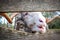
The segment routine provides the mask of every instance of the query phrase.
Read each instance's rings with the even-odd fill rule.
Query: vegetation
[[[50,29],[60,29],[60,19],[56,18],[58,19],[56,19],[50,23],[48,25]],[[54,17],[55,15],[56,17],[56,13],[54,12],[43,12],[43,14],[46,18],[50,19]]]

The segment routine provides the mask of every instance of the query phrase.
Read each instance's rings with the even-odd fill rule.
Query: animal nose
[[[39,20],[40,22],[44,22],[40,19]]]

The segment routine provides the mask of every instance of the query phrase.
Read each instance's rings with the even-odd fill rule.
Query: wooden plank
[[[60,0],[0,0],[0,12],[15,11],[60,11]]]

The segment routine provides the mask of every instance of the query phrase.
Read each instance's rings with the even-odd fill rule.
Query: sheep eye
[[[28,13],[27,11],[25,15],[28,15]]]

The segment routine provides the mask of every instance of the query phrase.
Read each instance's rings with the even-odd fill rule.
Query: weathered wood
[[[10,11],[57,11],[55,10],[60,11],[60,0],[0,0],[0,12],[4,12],[5,10],[5,12]]]
[[[12,29],[8,28],[10,29],[6,28],[4,28],[0,27],[0,40],[60,40],[60,29],[51,29],[47,32],[44,34],[34,34],[25,32],[19,31]]]

